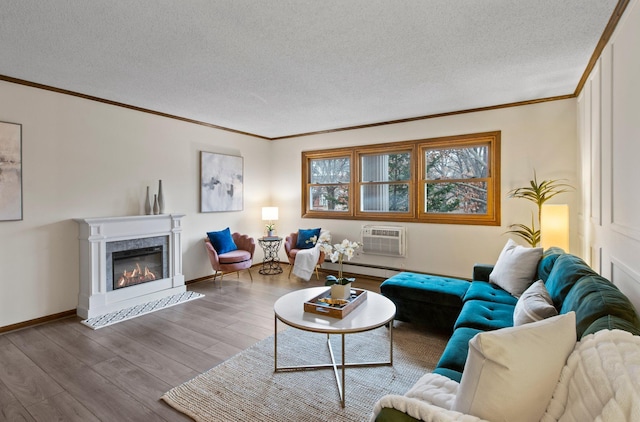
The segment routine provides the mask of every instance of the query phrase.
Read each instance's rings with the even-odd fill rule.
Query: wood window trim
[[[418,164],[417,198],[419,205],[418,220],[426,223],[449,224],[485,225],[499,226],[501,205],[500,198],[500,131],[446,137],[427,140],[418,145],[418,153],[420,157]],[[488,168],[489,173],[486,178],[476,179],[487,182],[487,213],[480,215],[468,214],[426,213],[422,207],[425,201],[424,192],[424,186],[425,162],[422,158],[425,150],[430,149],[458,147],[462,148],[481,145],[485,144],[489,147]]]
[[[488,132],[424,139],[321,150],[302,151],[302,173],[301,218],[307,218],[401,222],[414,222],[444,224],[483,225],[500,226],[500,155],[501,131]],[[425,161],[421,156],[426,147],[441,146],[445,148],[477,145],[486,142],[489,146],[489,168],[487,196],[487,214],[478,215],[466,214],[436,214],[423,212],[424,196],[424,181],[421,176],[424,172]],[[411,152],[411,179],[409,183],[409,212],[405,214],[382,212],[360,212],[360,158],[365,155],[386,154],[397,152]],[[310,161],[316,159],[328,159],[342,157],[350,157],[350,182],[346,184],[349,190],[349,211],[319,211],[310,209],[311,168]]]

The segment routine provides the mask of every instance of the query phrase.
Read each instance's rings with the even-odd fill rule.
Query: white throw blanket
[[[560,378],[541,422],[573,422],[596,421],[605,422],[640,421],[640,337],[621,330],[602,330],[585,337],[577,343],[561,373]],[[397,409],[419,420],[431,422],[456,421],[481,421],[478,418],[450,410],[459,384],[437,374],[427,374],[421,378],[405,396],[389,395],[382,397],[375,406],[371,421],[375,421],[375,415],[384,407]]]
[[[313,273],[318,262],[320,254],[320,245],[317,245],[312,248],[299,250],[296,255],[292,271],[294,275],[308,281]]]
[[[556,421],[569,422],[594,421],[640,421],[640,337],[621,330],[602,330],[585,337],[579,342],[567,361],[546,412],[541,421],[546,422]]]

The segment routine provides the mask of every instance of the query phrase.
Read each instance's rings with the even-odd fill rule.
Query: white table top
[[[319,314],[304,312],[304,303],[326,291],[330,287],[315,287],[295,291],[287,294],[278,299],[274,305],[274,311],[277,318],[286,324],[293,327],[308,331],[332,334],[351,333],[367,331],[381,326],[391,321],[395,316],[396,308],[393,302],[387,298],[375,292],[367,291],[367,298],[345,317],[341,319],[334,318]]]

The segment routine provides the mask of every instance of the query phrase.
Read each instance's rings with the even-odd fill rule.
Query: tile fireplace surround
[[[126,216],[118,217],[75,219],[79,226],[80,256],[80,288],[77,312],[78,316],[87,319],[183,292],[186,290],[182,268],[181,219],[185,216],[180,214],[165,214],[161,215]],[[157,237],[166,236],[168,240],[168,275],[164,278],[115,290],[108,287],[108,243]]]

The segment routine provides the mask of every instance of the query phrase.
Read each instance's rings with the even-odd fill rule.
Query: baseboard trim
[[[26,321],[9,325],[8,326],[0,327],[0,334],[7,332],[21,329],[34,326],[60,319],[71,317],[76,315],[76,309],[66,311],[46,316]]]

